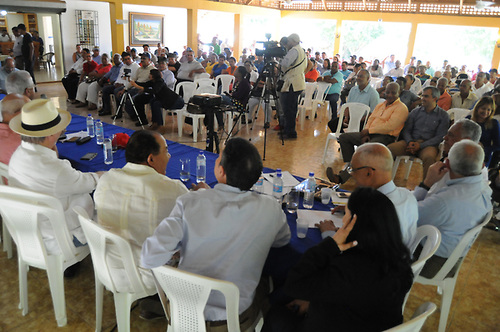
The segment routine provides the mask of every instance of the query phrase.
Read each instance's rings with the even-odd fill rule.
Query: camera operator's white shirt
[[[140,66],[135,62],[132,62],[129,66],[124,63],[120,70],[117,80],[116,79],[115,84],[122,84],[126,87],[124,88],[128,88],[130,87],[130,83],[128,79],[124,77],[124,70],[126,69],[130,69],[131,71],[129,75],[130,77],[135,74],[135,73]]]
[[[290,49],[284,58],[280,62],[282,68],[281,70],[285,73],[283,77],[284,81],[283,87],[281,92],[288,92],[290,87],[293,86],[293,91],[300,91],[305,90],[305,75],[304,71],[306,70],[307,66],[306,56],[304,51],[299,44]]]

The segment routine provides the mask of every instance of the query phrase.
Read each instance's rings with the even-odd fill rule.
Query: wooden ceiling
[[[263,7],[285,10],[312,11],[334,11],[367,12],[415,13],[445,15],[485,16],[487,17],[496,16],[500,17],[500,0],[488,1],[483,1],[483,5],[484,9],[478,9],[477,3],[482,1],[470,0],[369,0],[345,0],[341,1],[319,0],[306,1],[296,0],[289,1],[285,0],[209,0],[212,1]],[[489,7],[485,5],[492,3]]]

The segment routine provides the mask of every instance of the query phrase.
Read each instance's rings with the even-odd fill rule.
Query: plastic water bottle
[[[87,128],[87,133],[89,137],[93,138],[95,135],[94,120],[91,114],[88,114],[88,116],[86,120]]]
[[[277,169],[276,172],[276,176],[273,181],[273,196],[277,199],[280,204],[282,203],[283,189],[283,183],[281,169]]]
[[[253,188],[253,191],[260,193],[264,193],[263,192],[264,177],[261,175],[258,180],[255,184]]]
[[[95,129],[97,140],[97,144],[102,145],[104,140],[104,134],[103,125],[101,121],[101,120],[97,119],[95,125]]]
[[[305,188],[303,204],[303,207],[307,209],[312,209],[314,204],[314,196],[315,192],[316,184],[314,177],[314,173],[310,171]]]
[[[206,180],[206,158],[203,152],[204,151],[200,151],[198,157],[197,155],[196,164],[196,182],[198,183],[207,181]]]

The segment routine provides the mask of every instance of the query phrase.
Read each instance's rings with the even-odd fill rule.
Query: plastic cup
[[[321,200],[322,204],[326,205],[327,204],[330,202],[331,195],[332,193],[332,189],[330,188],[322,188],[321,191]]]
[[[180,159],[180,177],[181,181],[186,182],[190,179],[190,159],[184,158],[185,159]]]
[[[108,165],[113,163],[112,143],[112,142],[111,138],[105,138],[103,141],[104,162],[106,164],[108,164]]]
[[[287,195],[286,199],[286,203],[287,211],[290,213],[296,213],[298,208],[299,202],[299,193],[296,189],[292,189]]]
[[[302,218],[297,218],[297,237],[300,238],[305,238],[308,228],[308,221]]]

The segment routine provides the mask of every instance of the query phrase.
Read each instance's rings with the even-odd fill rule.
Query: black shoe
[[[116,114],[111,117],[112,120],[120,119],[124,116],[120,113],[118,114]]]
[[[279,138],[282,139],[297,139],[297,134],[295,133],[281,133],[283,134],[278,134]]]
[[[338,184],[342,184],[343,183],[342,180],[339,175],[334,173],[332,168],[330,167],[329,166],[326,170],[326,174],[330,182]]]
[[[101,111],[97,114],[100,116],[102,116],[111,115],[111,112],[109,111]]]
[[[67,278],[72,278],[76,275],[80,268],[81,264],[81,262],[79,262],[67,268],[64,272],[64,277]]]
[[[150,311],[145,310],[141,310],[139,316],[140,318],[144,320],[151,321],[161,319],[165,319],[166,317],[164,313],[162,314],[157,313]]]

